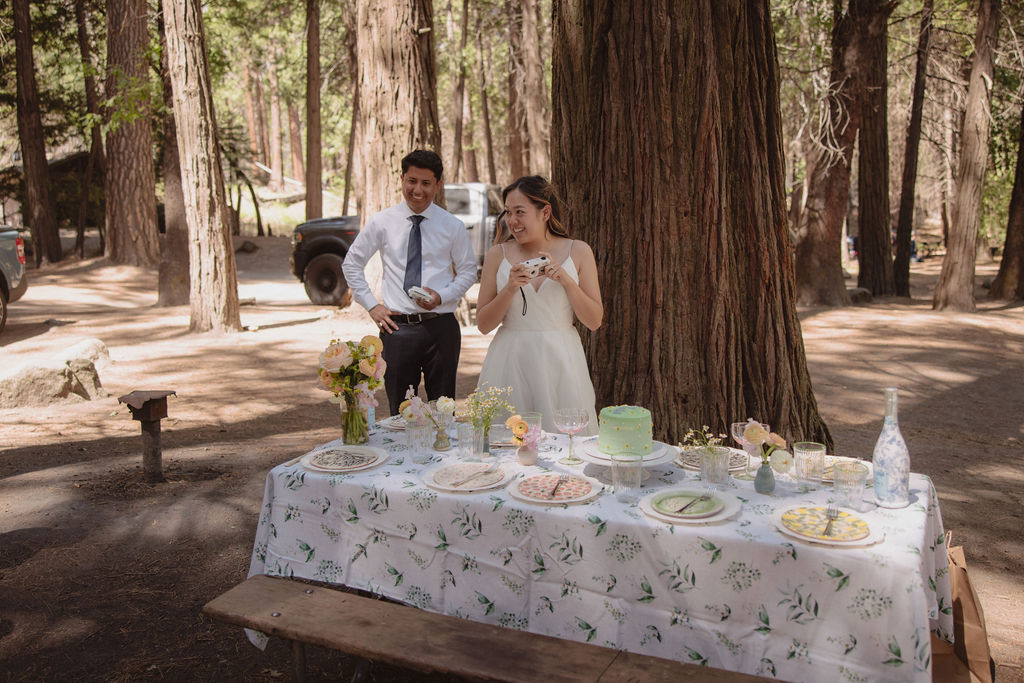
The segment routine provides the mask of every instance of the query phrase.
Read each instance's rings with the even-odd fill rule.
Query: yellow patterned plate
[[[826,536],[824,532],[828,521],[825,507],[796,507],[784,511],[781,516],[781,522],[786,529],[798,535],[812,539],[833,542],[849,542],[858,541],[867,537],[870,533],[870,529],[865,521],[844,510],[840,510],[838,518],[833,523],[830,535]]]

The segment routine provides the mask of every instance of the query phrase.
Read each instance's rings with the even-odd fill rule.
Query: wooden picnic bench
[[[532,683],[536,681],[589,681],[605,683],[684,681],[706,683],[763,681],[768,679],[748,675],[485,624],[431,612],[404,605],[281,578],[256,575],[204,605],[203,613],[218,621],[257,630],[292,641],[295,680],[305,680],[305,643],[330,648],[364,659],[384,662],[413,670],[457,675],[465,678]]]

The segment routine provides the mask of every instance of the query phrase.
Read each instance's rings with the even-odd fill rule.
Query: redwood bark
[[[250,64],[248,60],[244,60],[243,66],[246,97],[246,105],[249,145],[250,153],[253,160],[262,162],[261,150],[262,146],[258,130],[257,116],[255,99],[253,91],[254,87],[252,71]]]
[[[934,310],[975,311],[974,287],[976,246],[981,216],[983,188],[990,134],[990,102],[994,54],[997,44],[1000,19],[1000,0],[980,0],[979,13],[966,107],[961,136],[961,150],[957,181],[954,214],[945,256],[933,299]]]
[[[465,60],[468,35],[468,0],[463,0],[460,30],[460,47],[457,57],[457,76],[452,101],[453,141],[452,164],[447,176],[457,181],[461,178],[460,173],[462,160],[465,88],[466,78],[466,64]],[[449,11],[452,6],[449,2]]]
[[[575,212],[567,218],[575,233],[590,244],[597,255],[605,309],[604,325],[584,338],[599,404],[636,403],[652,409],[657,438],[674,442],[693,426],[727,432],[729,423],[749,416],[762,419],[788,438],[810,438],[831,444],[829,432],[818,412],[807,367],[798,316],[788,233],[777,59],[767,0],[657,0],[636,4],[605,0],[562,0],[555,11],[552,132],[554,182]],[[630,93],[629,106],[622,106],[622,93]]]
[[[858,286],[868,290],[874,297],[895,294],[891,245],[887,97],[887,21],[896,4],[887,0],[851,0],[849,12],[855,19],[866,27],[859,57],[861,61],[860,68],[859,96],[861,104],[861,125],[858,146],[858,191],[859,207],[858,253],[859,259]]]
[[[177,141],[180,152],[184,199],[188,217],[190,256],[190,331],[237,331],[241,329],[234,253],[232,247],[225,189],[219,156],[218,136],[206,52],[201,0],[162,0],[167,30],[168,60],[174,96],[174,112],[177,125]]]
[[[82,193],[79,220],[79,237],[75,245],[80,257],[84,257],[84,232],[94,177],[98,176],[101,182],[105,175],[105,156],[103,148],[102,125],[102,115],[98,87],[95,75],[96,66],[93,60],[91,43],[84,0],[75,0],[75,8],[77,36],[83,69],[87,111],[92,119],[90,130],[90,156],[82,184]],[[102,219],[97,226],[99,232],[102,251],[104,243]]]
[[[269,142],[270,190],[274,192],[280,192],[284,190],[283,171],[282,123],[281,100],[277,69],[277,61],[279,54],[279,48],[271,48],[266,65],[270,105]]]
[[[306,113],[307,123],[305,180],[306,190],[305,215],[306,221],[323,216],[322,171],[322,133],[320,96],[321,80],[320,57],[320,11],[319,0],[307,0],[306,7],[307,62],[306,75]]]
[[[156,268],[160,262],[156,209],[151,110],[149,99],[149,67],[146,59],[149,43],[147,20],[147,2],[143,0],[106,0],[107,39],[107,98],[112,104],[105,113],[112,125],[107,135],[107,171],[105,179],[107,232],[106,255],[112,262]]]
[[[856,82],[859,77],[858,56],[861,46],[862,27],[847,13],[843,12],[840,2],[834,2],[833,7],[832,51],[830,73],[827,122],[813,149],[807,156],[807,195],[798,232],[802,235],[796,246],[796,284],[798,302],[808,305],[845,306],[850,303],[842,268],[843,226],[846,221],[850,195],[850,182],[853,148],[860,125],[860,103],[856,95]]]
[[[1011,197],[1005,242],[999,270],[989,293],[990,299],[1024,299],[1024,105],[1021,107],[1021,125],[1018,137],[1018,152],[1013,189]]]
[[[478,11],[476,25],[476,40],[478,56],[478,64],[480,87],[482,125],[484,129],[484,140],[487,163],[488,183],[497,184],[497,178],[494,148],[487,89],[487,67],[488,61],[485,61],[485,55],[482,36],[481,13]],[[487,54],[489,56],[489,49]]]
[[[289,123],[289,147],[292,170],[292,176],[296,179],[301,179],[305,177],[305,167],[302,152],[302,145],[301,122],[299,113],[293,102],[287,101],[287,108]]]
[[[258,68],[253,73],[253,90],[255,110],[255,118],[259,149],[258,161],[265,166],[270,167],[270,157],[267,108],[266,99],[262,85],[261,72]],[[269,176],[266,171],[260,170],[260,176],[265,178]]]
[[[915,199],[915,191],[922,123],[924,97],[929,56],[929,47],[933,14],[933,0],[924,0],[922,11],[910,116],[907,131],[901,187],[901,194],[896,234],[896,249],[894,263],[894,282],[897,295],[910,297],[909,275]]]
[[[18,133],[21,147],[25,190],[25,206],[22,211],[23,221],[29,227],[34,244],[36,265],[42,261],[55,262],[62,260],[63,256],[54,206],[51,199],[49,173],[34,65],[33,48],[28,0],[13,0],[13,11],[16,59],[16,76]]]
[[[440,151],[441,141],[437,105],[436,71],[434,62],[433,15],[431,0],[403,0],[389,3],[358,3],[358,61],[361,164],[357,164],[363,196],[360,213],[363,220],[400,199],[400,160],[410,151],[421,148]],[[440,191],[437,202],[444,202]]]
[[[521,93],[524,87],[522,48],[522,6],[518,0],[508,0],[506,4],[509,49],[508,80],[508,109],[506,118],[508,138],[508,176],[513,179],[523,176],[528,172],[529,162],[527,156],[525,111]]]
[[[190,304],[189,250],[188,227],[185,208],[173,104],[174,99],[168,60],[166,21],[162,13],[158,21],[162,45],[161,58],[161,77],[164,107],[162,171],[164,188],[164,218],[165,230],[162,242],[161,255],[158,277],[158,306],[174,306]]]
[[[550,173],[550,127],[548,99],[541,53],[540,25],[538,19],[539,8],[537,0],[522,0],[522,37],[521,42],[523,75],[521,92],[527,136],[526,151],[527,172],[548,177]]]

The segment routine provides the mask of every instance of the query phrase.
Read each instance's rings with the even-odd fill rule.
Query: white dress
[[[556,408],[585,408],[591,419],[580,435],[597,434],[597,417],[595,411],[595,395],[579,334],[573,325],[574,314],[564,288],[555,281],[545,278],[537,289],[531,281],[520,289],[524,294],[515,297],[490,345],[479,376],[478,386],[512,387],[511,401],[519,412],[535,411],[542,413],[542,426],[545,431],[559,433],[553,419]],[[504,257],[496,273],[497,289],[502,289],[507,284],[512,264]],[[562,265],[563,273],[578,282],[579,276],[571,255]],[[523,314],[523,295],[527,309]]]

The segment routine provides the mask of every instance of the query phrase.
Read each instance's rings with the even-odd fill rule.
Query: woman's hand
[[[531,278],[526,268],[520,263],[511,267],[508,282],[505,288],[513,292],[530,282]]]
[[[543,274],[550,279],[565,287],[567,283],[576,284],[574,280],[566,275],[564,270],[560,265],[556,265],[554,260],[549,253],[541,251],[540,255],[548,258],[549,264],[544,267]]]

